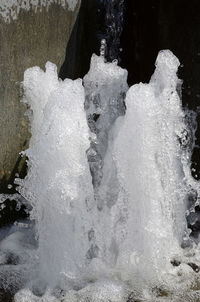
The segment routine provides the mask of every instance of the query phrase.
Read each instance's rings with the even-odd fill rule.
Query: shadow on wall
[[[65,61],[61,67],[59,75],[61,79],[69,78],[74,79],[79,78],[83,78],[89,69],[91,56],[94,53],[99,54],[100,42],[104,28],[104,6],[102,1],[98,0],[82,0],[80,10],[74,27],[69,41],[67,46],[66,53]]]

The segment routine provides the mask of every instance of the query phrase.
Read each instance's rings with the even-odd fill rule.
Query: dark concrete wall
[[[26,108],[20,101],[21,97],[20,92],[20,83],[23,79],[24,71],[28,68],[36,65],[44,68],[46,61],[50,61],[56,64],[59,70],[64,60],[66,47],[69,38],[79,9],[80,1],[74,11],[71,11],[58,4],[51,4],[48,10],[44,7],[38,7],[37,12],[35,9],[25,10],[21,10],[16,20],[11,20],[9,24],[0,15],[0,192],[5,192],[7,183],[12,182],[15,172],[21,173],[25,162],[19,157],[19,152],[28,146],[30,134],[28,130],[28,124],[24,114]]]
[[[66,58],[60,72],[60,76],[62,79],[67,78],[75,79],[78,78],[83,78],[88,71],[89,70],[90,60],[93,53],[99,54],[100,44],[100,39],[99,34],[101,23],[104,19],[104,12],[100,11],[99,0],[82,0],[79,13],[71,36],[66,50]]]

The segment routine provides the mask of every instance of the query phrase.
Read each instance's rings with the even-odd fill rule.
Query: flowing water
[[[18,200],[19,207],[23,202],[30,211],[30,218],[25,221],[18,221],[12,226],[1,229],[0,256],[0,295],[2,291],[12,293],[15,302],[93,302],[180,301],[200,301],[200,250],[198,233],[194,239],[188,226],[194,225],[198,220],[195,210],[199,205],[199,182],[192,178],[190,168],[192,150],[194,146],[195,114],[182,108],[181,99],[181,82],[177,76],[179,61],[169,49],[159,52],[155,65],[155,71],[149,83],[136,84],[129,88],[127,84],[127,71],[119,67],[114,59],[119,59],[119,44],[123,21],[123,1],[105,1],[107,10],[106,16],[107,36],[102,42],[100,56],[92,55],[90,69],[83,79],[62,81],[58,78],[56,66],[48,61],[43,72],[38,66],[25,71],[23,84],[24,94],[23,101],[28,107],[27,113],[30,119],[31,138],[29,147],[22,155],[27,155],[28,173],[25,179],[16,178],[19,194],[9,198]],[[9,197],[1,195],[0,203]]]
[[[83,80],[58,80],[56,66],[48,61],[45,72],[37,67],[29,68],[24,75],[24,102],[28,105],[32,136],[29,148],[25,152],[28,158],[28,173],[25,179],[16,179],[19,192],[31,209],[31,221],[20,223],[6,231],[0,246],[1,268],[0,272],[1,288],[15,292],[15,302],[50,301],[63,301],[67,302],[80,301],[106,302],[149,301],[196,301],[199,297],[199,244],[193,240],[187,227],[186,217],[190,192],[199,192],[199,183],[190,176],[190,160],[192,147],[186,112],[182,109],[180,97],[180,81],[177,76],[179,61],[168,49],[158,54],[155,71],[149,84],[137,84],[128,89],[127,82],[127,71],[119,67],[116,62],[106,63],[103,56],[92,55],[90,70]]]
[[[107,52],[106,57],[109,61],[117,60],[120,61],[120,37],[123,29],[124,9],[124,0],[104,0],[105,10],[106,11],[105,16],[105,24],[106,30],[105,37],[108,44],[108,48]]]

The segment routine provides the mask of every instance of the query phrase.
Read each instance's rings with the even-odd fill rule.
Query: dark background
[[[154,64],[159,50],[164,49],[169,49],[179,58],[181,65],[178,74],[179,78],[183,79],[182,94],[182,101],[183,105],[197,112],[200,104],[200,0],[195,0],[124,0],[124,19],[120,45],[122,49],[120,65],[128,70],[128,84],[132,85],[139,82],[148,82],[154,70]],[[84,76],[87,72],[89,68],[90,58],[93,53],[99,54],[100,41],[106,32],[105,23],[105,3],[110,0],[82,0],[80,12],[69,43],[66,52],[66,59],[61,69],[60,74],[62,78],[68,77],[73,79]],[[196,133],[196,146],[192,158],[195,169],[195,178],[200,179],[200,118],[197,116],[198,126]]]

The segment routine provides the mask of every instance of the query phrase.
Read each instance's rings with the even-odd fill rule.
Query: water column
[[[98,214],[98,221],[96,224],[95,228],[98,240],[98,245],[99,249],[98,258],[100,258],[107,263],[111,261],[113,263],[114,254],[110,255],[109,249],[112,245],[112,234],[110,216],[110,209],[115,201],[117,194],[113,184],[116,179],[115,169],[113,166],[113,159],[106,160],[106,156],[110,144],[109,141],[110,131],[117,118],[125,114],[125,108],[124,101],[127,89],[127,71],[117,66],[117,62],[110,63],[106,63],[104,58],[105,42],[104,40],[101,49],[101,56],[92,55],[89,73],[84,77],[84,84],[86,97],[85,102],[85,106],[87,117],[89,127],[91,131],[91,142],[90,147],[87,152],[88,159],[92,176],[94,189],[95,199],[97,204]],[[106,239],[104,235],[105,231],[107,234]]]
[[[127,71],[119,67],[116,62],[110,63],[105,62],[102,49],[102,55],[100,56],[92,55],[89,73],[84,77],[85,99],[85,108],[89,127],[92,133],[90,148],[87,153],[90,166],[91,173],[93,177],[93,181],[94,189],[97,190],[101,182],[102,176],[103,161],[105,156],[108,144],[108,134],[117,117],[125,114],[125,108],[124,101],[126,92],[128,88],[127,83]]]
[[[120,39],[123,28],[124,6],[124,0],[104,0],[105,8],[106,12],[105,17],[105,24],[106,30],[105,37],[108,45],[108,49],[106,57],[109,61],[117,60],[120,61]]]
[[[162,281],[163,275],[171,269],[170,261],[174,255],[181,254],[180,248],[186,228],[185,214],[186,208],[186,195],[189,188],[184,174],[183,159],[184,154],[181,149],[180,138],[186,126],[184,122],[184,115],[179,96],[176,90],[179,80],[176,74],[180,61],[168,50],[160,52],[156,61],[156,69],[149,84],[139,84],[132,86],[129,90],[125,101],[127,108],[125,117],[121,119],[114,142],[113,155],[117,168],[118,177],[121,188],[121,195],[124,199],[127,210],[126,232],[123,243],[119,246],[118,264],[127,274],[126,278],[131,278],[133,282],[141,278],[148,283]]]
[[[46,72],[37,67],[30,68],[24,74],[24,100],[30,107],[30,115],[32,136],[29,149],[24,152],[28,157],[28,174],[24,180],[18,180],[20,193],[30,202],[33,208],[31,216],[36,222],[39,247],[39,278],[51,287],[59,285],[63,288],[81,277],[88,260],[88,252],[93,244],[93,239],[88,234],[93,226],[92,221],[95,217],[95,211],[91,176],[87,160],[86,151],[89,147],[89,133],[84,106],[84,90],[81,79],[74,81],[67,79],[63,81],[58,79],[56,67],[53,63],[46,63]]]

